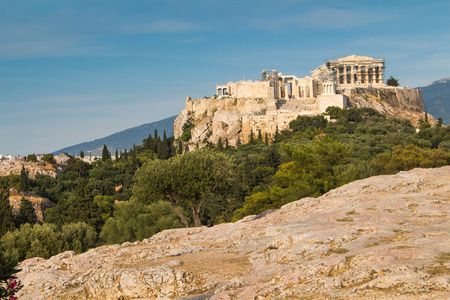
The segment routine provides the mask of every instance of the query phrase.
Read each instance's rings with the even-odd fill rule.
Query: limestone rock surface
[[[100,247],[79,255],[69,251],[46,260],[35,258],[23,261],[20,266],[23,270],[18,274],[25,286],[19,294],[20,299],[263,299],[450,299],[450,166],[437,169],[418,169],[389,176],[378,176],[354,182],[333,190],[318,198],[305,198],[288,204],[278,210],[257,216],[249,216],[239,222],[223,224],[210,227],[167,230],[140,242]]]

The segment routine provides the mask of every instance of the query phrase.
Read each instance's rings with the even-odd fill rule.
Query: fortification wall
[[[268,98],[269,82],[254,81],[241,81],[234,83],[229,81],[228,85],[230,88],[230,95],[232,95],[236,98]]]

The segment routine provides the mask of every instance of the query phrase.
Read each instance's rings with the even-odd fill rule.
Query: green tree
[[[241,143],[240,136],[238,135],[236,143],[236,147],[242,146],[241,145]]]
[[[180,156],[183,152],[183,145],[181,140],[179,140],[178,143],[178,154],[180,154]]]
[[[396,87],[399,86],[399,82],[398,79],[395,78],[391,76],[390,77],[386,82],[386,83],[388,86],[392,86]]]
[[[35,154],[29,154],[26,159],[26,161],[31,162],[37,162],[37,158]]]
[[[232,219],[236,220],[249,214],[256,214],[268,209],[278,208],[287,203],[308,196],[319,196],[333,188],[337,187],[339,183],[335,167],[341,163],[349,156],[351,152],[350,148],[338,141],[327,138],[317,138],[310,144],[301,144],[293,146],[286,144],[282,144],[283,150],[288,157],[290,161],[279,166],[278,171],[273,177],[273,185],[269,191],[258,192],[245,198],[245,206],[235,211]]]
[[[106,145],[106,144],[103,145],[102,154],[102,160],[103,162],[107,160],[111,159],[111,155]]]
[[[0,190],[0,237],[7,233],[7,232],[15,229],[14,220],[9,200],[9,191],[7,187],[3,186]]]
[[[37,222],[37,218],[35,210],[31,201],[27,199],[24,197],[22,197],[20,202],[19,211],[17,215],[16,216],[16,226],[19,227],[23,224],[27,223],[34,224]]]
[[[4,244],[2,245],[6,255],[16,257],[21,261],[25,259],[36,257],[41,257],[45,259],[64,251],[69,250],[67,243],[63,239],[60,233],[57,232],[56,227],[52,224],[42,224],[44,225],[36,224],[33,225],[29,223],[22,225],[20,229],[13,231],[11,231],[4,235],[1,240]]]
[[[41,159],[43,161],[50,164],[54,164],[56,163],[56,159],[55,161],[53,154],[44,154]]]
[[[224,149],[222,141],[222,139],[220,136],[218,140],[217,148],[219,151],[223,151]]]
[[[253,128],[251,128],[251,130],[249,138],[249,144],[252,144],[250,145],[254,144],[254,135]]]
[[[188,152],[182,155],[174,157],[164,161],[160,160],[149,161],[145,164],[136,173],[136,183],[133,189],[133,195],[132,199],[144,203],[150,203],[161,199],[169,201],[172,208],[187,228],[190,225],[181,210],[186,209],[191,211],[194,222],[194,226],[201,226],[200,218],[203,205],[212,197],[221,193],[226,188],[230,181],[233,164],[230,158],[223,154],[206,148]]]
[[[114,212],[114,217],[109,218],[104,225],[100,234],[101,239],[108,244],[113,244],[122,243],[127,241],[132,242],[148,238],[164,229],[179,228],[183,226],[178,216],[173,211],[167,201],[159,201],[146,205],[142,203],[134,201],[129,201],[118,203]]]
[[[22,167],[20,174],[20,183],[19,188],[24,194],[28,189],[28,176],[24,166],[23,164]]]
[[[80,158],[83,159],[84,157],[85,156],[83,151],[80,151]]]
[[[408,170],[419,167],[426,168],[432,168],[444,166],[450,164],[450,154],[447,153],[439,149],[425,150],[415,145],[409,145],[405,147],[401,146],[396,146],[391,154],[381,154],[377,156],[377,160],[383,167],[386,174],[393,174],[399,171]]]
[[[86,251],[91,248],[97,246],[97,240],[98,242],[97,234],[94,228],[90,226],[84,222],[79,222],[77,223],[69,223],[62,226],[61,231],[61,237],[64,242],[68,244],[69,249],[77,253],[81,253]]]

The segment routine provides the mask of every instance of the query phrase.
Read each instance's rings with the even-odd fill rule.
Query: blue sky
[[[0,0],[0,154],[26,155],[32,153],[48,153],[68,146],[102,137],[125,129],[176,115],[183,109],[187,95],[196,98],[214,95],[216,84],[245,79],[259,80],[262,69],[277,69],[283,73],[303,77],[327,60],[354,54],[386,59],[386,77],[393,76],[399,79],[401,84],[416,87],[450,75],[450,0],[422,1],[320,1],[298,0],[259,1],[183,0],[75,0]]]

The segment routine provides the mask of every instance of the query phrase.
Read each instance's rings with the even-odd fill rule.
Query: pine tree
[[[111,155],[110,152],[109,152],[107,147],[105,143],[102,150],[102,161],[107,161],[105,160],[111,159]]]
[[[278,124],[276,127],[276,131],[273,139],[273,143],[278,143],[279,141],[279,133]]]
[[[6,186],[2,186],[0,192],[0,237],[4,235],[7,232],[15,229],[14,219],[9,201],[9,192]]]
[[[223,151],[223,146],[221,137],[219,137],[217,147],[219,151]]]
[[[37,222],[37,218],[34,207],[30,200],[29,200],[24,197],[23,196],[20,202],[19,212],[16,217],[16,226],[20,228],[20,225],[27,223],[34,224]]]
[[[165,160],[169,158],[170,156],[170,150],[168,147],[168,141],[166,135],[164,130],[164,132],[163,141],[158,144],[157,157],[160,159]]]
[[[178,154],[181,154],[179,155],[183,154],[183,145],[181,140],[179,140],[178,143]]]
[[[24,167],[24,165],[22,165],[22,169],[20,175],[20,181],[19,188],[24,194],[28,189],[28,178],[27,173]]]

